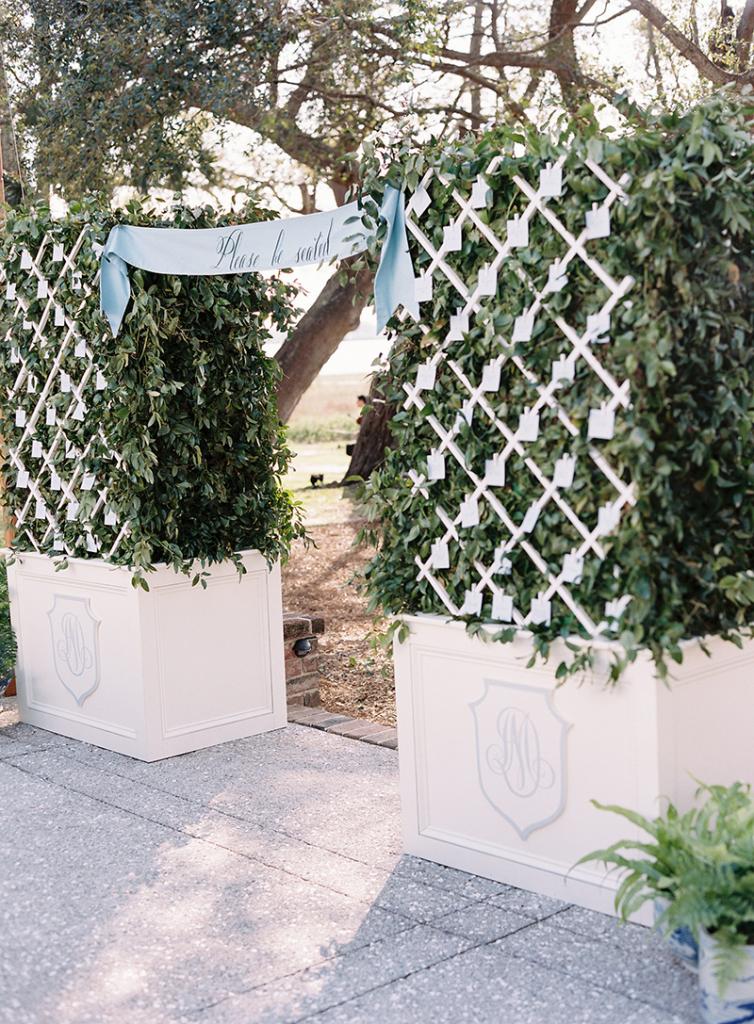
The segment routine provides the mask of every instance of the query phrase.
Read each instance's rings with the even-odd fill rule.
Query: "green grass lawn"
[[[329,441],[319,443],[292,443],[291,447],[296,454],[290,471],[284,478],[284,486],[292,491],[296,499],[303,502],[306,510],[306,525],[311,526],[345,522],[359,517],[353,496],[355,488],[311,486],[310,475],[324,473],[324,484],[336,483],[342,479],[350,461],[345,452],[345,443]]]
[[[355,488],[311,486],[310,479],[312,474],[324,474],[324,484],[336,483],[342,479],[350,461],[345,450],[347,443],[355,441],[358,430],[356,419],[358,415],[357,394],[368,392],[368,382],[363,375],[333,376],[321,375],[303,396],[289,423],[288,434],[290,446],[295,453],[291,471],[284,479],[284,483],[305,506],[307,526],[312,526],[344,522],[358,518],[353,495]]]

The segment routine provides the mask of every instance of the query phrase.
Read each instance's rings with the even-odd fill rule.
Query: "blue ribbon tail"
[[[387,184],[384,194],[379,216],[387,223],[387,233],[383,244],[374,284],[377,331],[381,332],[398,306],[402,305],[417,320],[419,316],[419,305],[415,297],[414,275],[406,231],[404,195],[402,191]]]
[[[131,294],[127,263],[115,252],[119,225],[112,228],[102,255],[100,273],[100,310],[107,319],[114,337],[118,334]]]

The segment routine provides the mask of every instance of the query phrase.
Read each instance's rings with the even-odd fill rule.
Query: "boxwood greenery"
[[[63,266],[53,261],[53,243],[62,243],[67,256],[84,232],[74,269],[81,273],[83,288],[76,290],[72,271],[65,267],[56,299],[75,320],[108,384],[104,390],[95,390],[93,374],[86,391],[86,419],[65,419],[65,432],[79,454],[91,445],[81,470],[95,474],[97,485],[90,492],[80,491],[81,512],[74,522],[59,514],[63,541],[72,556],[91,557],[82,525],[103,484],[108,486],[108,506],[130,530],[111,560],[134,568],[134,582],[146,587],[146,573],[158,562],[188,573],[192,563],[209,564],[234,558],[241,549],[258,549],[271,561],[287,552],[293,538],[302,534],[300,509],[280,484],[291,455],[277,415],[275,393],[280,369],[263,351],[273,327],[285,332],[293,317],[292,289],[279,279],[252,274],[197,277],[155,275],[131,268],[132,299],[119,335],[114,338],[98,310],[98,251],[114,222],[198,228],[263,219],[270,215],[250,204],[223,218],[209,207],[191,209],[173,202],[158,211],[138,200],[113,213],[95,198],[71,204],[65,217],[53,218],[44,204],[10,211],[0,245],[0,260],[5,276],[29,302],[28,319],[38,323],[48,300],[37,298],[37,278],[20,267],[24,248],[34,255],[47,237],[40,268],[52,284]],[[50,316],[45,329],[48,344],[32,346],[33,332],[24,329],[15,301],[0,301],[0,386],[7,397],[20,368],[11,358],[11,347],[18,348],[41,384],[48,376],[66,330]],[[50,489],[52,470],[67,480],[75,468],[60,444],[45,468],[31,457],[28,443],[22,454],[33,479],[39,475],[41,495],[50,508],[60,503],[61,494]],[[14,415],[19,404],[30,414],[40,394],[21,389],[20,398],[4,402],[2,436],[18,441]],[[17,470],[9,464],[7,448],[3,452],[3,479],[11,510],[21,507],[30,491],[17,488]],[[59,367],[75,382],[81,378],[83,364],[70,341]],[[92,521],[92,534],[106,552],[118,529],[105,525],[102,511]],[[46,403],[62,418],[72,399],[55,384]],[[46,427],[43,414],[33,433],[48,454],[57,426]],[[15,550],[28,550],[33,546],[24,527],[16,531]],[[122,461],[117,466],[98,439],[100,429]],[[55,556],[52,530],[42,549]]]
[[[558,215],[575,235],[583,228],[585,208],[604,199],[607,189],[584,167],[584,157],[593,156],[615,181],[627,172],[630,202],[612,206],[612,234],[587,245],[616,280],[632,274],[636,284],[613,312],[609,344],[599,346],[598,357],[618,381],[630,380],[631,407],[617,414],[614,438],[596,443],[625,482],[633,480],[638,502],[622,516],[619,529],[604,540],[606,558],[587,557],[581,582],[570,587],[595,622],[603,621],[607,602],[627,593],[632,600],[609,636],[620,641],[611,671],[614,679],[641,648],[649,648],[662,676],[668,673],[668,659],[682,661],[682,639],[718,634],[739,643],[752,624],[754,532],[754,347],[751,340],[754,321],[754,147],[750,130],[754,102],[722,94],[687,112],[659,115],[624,133],[600,133],[589,108],[553,136],[516,134],[501,128],[454,145],[402,146],[388,154],[367,153],[365,204],[373,213],[385,179],[413,190],[429,167],[443,171],[447,185],[434,178],[421,228],[438,248],[444,226],[457,212],[451,190],[469,195],[475,178],[496,154],[503,157],[490,181],[495,196],[481,217],[504,239],[507,219],[526,204],[512,180],[515,173],[535,184],[544,160],[566,153],[563,197],[555,202]],[[432,542],[442,531],[434,508],[438,501],[455,515],[470,484],[451,457],[445,481],[429,484],[429,499],[413,494],[408,469],[423,470],[436,438],[426,419],[429,412],[450,427],[464,396],[445,365],[433,391],[424,391],[425,413],[403,409],[403,386],[445,335],[459,296],[438,273],[432,300],[420,306],[426,334],[410,319],[392,321],[394,346],[379,385],[397,409],[392,421],[394,447],[366,490],[367,525],[361,536],[379,548],[365,575],[372,602],[388,613],[447,613],[427,580],[417,581],[416,555],[428,559]],[[535,216],[527,249],[516,249],[500,270],[497,293],[471,321],[469,333],[452,347],[452,355],[472,381],[480,381],[483,364],[499,353],[526,301],[515,263],[542,284],[549,263],[566,249],[559,237]],[[608,396],[598,377],[579,360],[575,381],[557,394],[582,433],[571,443],[554,413],[542,412],[539,440],[526,447],[546,473],[565,446],[577,454],[577,474],[566,498],[584,522],[596,521],[597,508],[616,494],[585,454],[587,413]],[[465,550],[451,544],[451,567],[441,577],[458,604],[478,578],[473,561],[489,563],[507,533],[483,501],[480,527],[464,532]],[[608,293],[580,261],[572,262],[567,288],[548,297],[547,307],[581,332]],[[556,596],[550,625],[533,626],[535,653],[546,657],[555,638],[567,638],[572,655],[557,668],[561,677],[591,664],[592,651],[575,616]],[[578,535],[551,501],[529,539],[556,574]],[[566,346],[551,316],[538,316],[534,337],[516,350],[539,378],[549,382],[551,363]],[[512,422],[533,400],[532,387],[508,359],[498,394],[487,394],[501,419]],[[500,496],[516,524],[542,489],[515,457]],[[482,413],[461,434],[460,446],[479,473],[499,446],[499,434]],[[492,251],[479,232],[465,226],[462,249],[447,258],[466,282],[473,281]],[[542,587],[542,576],[517,547],[507,589],[524,611]],[[480,616],[466,618],[469,631],[476,634],[490,618],[489,594]],[[409,238],[417,276],[430,261],[427,253]],[[498,625],[491,634],[500,641],[512,640],[514,629]]]

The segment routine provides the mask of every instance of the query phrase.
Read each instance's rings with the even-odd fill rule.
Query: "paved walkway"
[[[400,854],[396,752],[300,726],[149,765],[15,723],[12,702],[0,702],[0,1021],[7,1024],[284,1024],[300,1020],[328,1024],[677,1024],[697,1021],[695,983],[645,928],[617,928],[611,919]]]

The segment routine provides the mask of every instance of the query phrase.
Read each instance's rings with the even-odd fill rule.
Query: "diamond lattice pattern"
[[[5,430],[9,470],[7,500],[14,516],[18,545],[53,554],[113,557],[130,529],[108,502],[108,487],[122,460],[109,444],[102,426],[102,413],[108,401],[108,383],[97,356],[101,337],[86,336],[78,322],[81,312],[97,302],[98,278],[96,271],[100,249],[89,228],[84,228],[70,247],[46,234],[35,251],[16,246],[0,269],[0,285],[11,321],[4,338],[5,356],[15,369],[13,386],[6,389],[5,404],[10,413]]]
[[[429,259],[421,258],[422,274],[416,278],[416,296],[420,303],[431,301],[434,289],[451,287],[457,307],[444,337],[428,339],[428,358],[404,385],[406,410],[426,419],[437,441],[424,464],[408,470],[413,493],[433,503],[438,527],[428,559],[416,556],[417,580],[427,580],[451,617],[470,616],[526,627],[549,623],[555,599],[568,608],[586,635],[594,638],[616,627],[629,599],[627,595],[607,601],[599,622],[579,603],[577,591],[586,558],[604,559],[603,539],[618,528],[622,513],[635,503],[634,485],[624,480],[601,451],[601,442],[613,436],[616,419],[630,406],[629,381],[614,378],[601,355],[609,344],[611,315],[633,286],[630,275],[617,281],[589,251],[589,241],[610,235],[610,210],[616,202],[626,202],[627,175],[615,182],[594,160],[584,160],[584,169],[602,186],[603,202],[583,211],[583,229],[575,236],[558,213],[567,193],[564,157],[541,167],[537,185],[515,174],[519,213],[507,221],[505,238],[496,237],[483,215],[491,200],[499,158],[494,159],[466,196],[436,170],[428,171],[407,204],[407,229]],[[498,353],[485,366],[481,378],[472,380],[454,355],[486,299],[496,294],[499,278],[509,259],[525,299],[510,333],[496,335]],[[445,581],[476,529],[484,502],[498,519],[500,542],[490,563],[471,557],[476,578],[460,598]],[[610,499],[588,513],[575,511],[569,493],[577,460],[566,443],[586,434],[590,471],[609,485]],[[540,517],[556,506],[575,541],[556,569],[537,549],[531,534]],[[567,321],[550,299],[585,273],[602,303],[579,329]],[[564,397],[576,371],[585,368],[599,379],[604,401],[589,412],[587,423],[575,423]],[[539,317],[548,317],[557,329],[563,347],[546,375],[528,357],[526,344]],[[500,417],[497,398],[501,369],[512,364],[526,382],[533,399],[528,408]],[[432,204],[430,186],[452,188],[455,215],[447,218],[438,247],[423,230],[423,217]],[[463,444],[464,430],[476,423],[479,429],[493,428],[498,439],[482,473],[466,456]],[[560,420],[566,445],[551,459],[538,461],[532,454],[543,412]],[[434,389],[441,366],[445,380],[449,371],[461,408],[445,422],[427,408],[427,393]],[[551,232],[559,246],[558,256],[543,266],[510,258],[527,250],[531,228]],[[472,281],[464,280],[452,255],[460,251],[467,231],[489,252],[489,259]],[[524,605],[517,595],[510,576],[511,561],[524,555],[541,577],[541,589]],[[537,482],[539,496],[518,518],[510,511],[507,495],[521,472]],[[459,506],[443,505],[443,482],[449,462],[465,472],[469,487]],[[432,325],[420,322],[420,329],[429,336]]]

